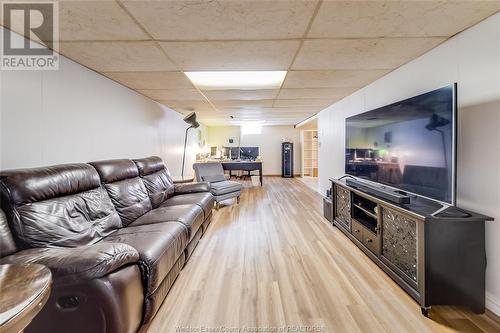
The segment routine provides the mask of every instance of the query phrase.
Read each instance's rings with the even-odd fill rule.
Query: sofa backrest
[[[8,225],[6,216],[4,212],[0,208],[0,258],[7,256],[17,251],[17,250],[12,234]]]
[[[115,160],[110,160],[91,162],[90,163],[97,171],[101,181],[122,220],[123,226],[127,226],[138,218],[152,209],[151,203],[146,189],[139,175],[138,169],[132,160],[128,159],[117,159]]]
[[[193,168],[195,172],[196,178],[197,181],[206,182],[217,182],[226,180],[223,168],[221,163],[217,162],[209,162],[207,163],[197,163],[193,164]]]
[[[36,247],[49,247],[54,246],[73,247],[95,243],[116,229],[121,228],[121,221],[107,193],[100,185],[99,177],[95,169],[87,164],[68,164],[55,166],[27,169],[9,170],[0,172],[0,191],[2,207],[6,215],[13,233],[21,248]]]
[[[164,201],[173,196],[174,192],[174,186],[173,181],[169,172],[161,158],[156,156],[153,156],[145,158],[133,160],[137,167],[139,172],[139,175],[142,179],[147,190],[153,208],[157,207]]]

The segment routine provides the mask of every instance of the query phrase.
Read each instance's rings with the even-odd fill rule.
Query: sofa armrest
[[[179,184],[174,184],[175,188],[175,194],[185,194],[192,193],[205,192],[209,192],[210,190],[210,183],[206,182],[195,182],[191,183]]]
[[[117,243],[98,243],[74,248],[35,248],[23,250],[1,259],[0,264],[12,264],[33,263],[45,265],[51,270],[54,278],[59,279],[69,279],[73,281],[85,280],[89,280],[102,277],[127,264],[133,263],[138,261],[139,257],[137,250],[127,244]]]

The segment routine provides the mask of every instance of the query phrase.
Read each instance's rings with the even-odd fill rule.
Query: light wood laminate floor
[[[156,317],[144,332],[200,332],[204,330],[242,332],[258,327],[263,331],[273,331],[285,325],[294,325],[326,332],[500,332],[500,321],[493,314],[475,315],[465,309],[453,307],[433,307],[429,319],[421,315],[419,305],[415,302],[338,230],[330,225],[322,216],[322,197],[297,179],[284,179],[276,177],[265,177],[263,187],[253,186],[250,180],[245,181],[241,203],[215,210],[212,223],[175,283]]]
[[[310,177],[306,176],[304,177],[296,178],[299,180],[314,191],[319,192],[320,192],[319,185],[319,178],[317,177]]]

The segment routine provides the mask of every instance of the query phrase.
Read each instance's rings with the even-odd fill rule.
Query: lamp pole
[[[185,134],[184,146],[183,155],[182,167],[181,174],[181,178],[184,179],[184,173],[185,159],[186,153],[187,141],[187,137],[189,129],[193,128],[192,124],[191,126],[190,126],[186,129]]]
[[[185,133],[184,148],[183,153],[183,157],[181,175],[182,180],[184,177],[184,171],[185,161],[187,142],[187,138],[188,132],[190,128],[197,128],[201,125],[196,121],[196,112],[192,112],[185,117],[184,117],[183,121],[190,125],[186,130]]]

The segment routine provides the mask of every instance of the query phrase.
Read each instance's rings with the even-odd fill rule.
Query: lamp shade
[[[447,119],[442,117],[437,114],[432,114],[429,120],[429,122],[425,127],[427,130],[432,131],[437,129],[437,128],[445,126],[449,124],[451,122]]]
[[[191,127],[195,128],[199,127],[199,124],[196,119],[196,113],[194,112],[192,112],[182,119],[188,124],[192,126]]]

